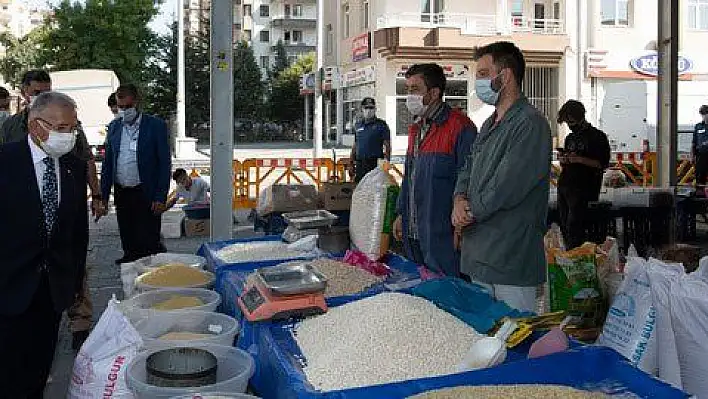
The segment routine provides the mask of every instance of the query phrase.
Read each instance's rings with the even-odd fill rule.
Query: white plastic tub
[[[240,330],[240,326],[237,320],[229,316],[214,312],[192,311],[171,311],[167,312],[157,312],[143,313],[139,316],[130,316],[132,323],[143,339],[146,346],[152,346],[165,343],[205,343],[229,346],[233,346],[234,341]],[[208,337],[185,340],[168,340],[159,338],[169,333],[185,333],[208,334]]]
[[[126,309],[151,310],[153,306],[168,300],[176,296],[193,297],[198,298],[205,304],[198,306],[179,310],[186,310],[214,312],[221,302],[221,295],[214,291],[201,288],[167,288],[147,291],[122,302]]]
[[[138,355],[130,364],[126,370],[126,378],[128,387],[138,399],[166,399],[197,392],[202,394],[222,392],[244,393],[248,387],[248,383],[254,372],[255,362],[248,353],[237,348],[210,344],[189,344],[185,345],[173,345],[168,347],[152,348]],[[146,360],[152,353],[171,347],[189,347],[203,349],[211,352],[218,360],[217,375],[217,383],[205,386],[192,388],[164,388],[147,384]]]

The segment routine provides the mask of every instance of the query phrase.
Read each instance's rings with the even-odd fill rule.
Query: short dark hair
[[[702,105],[699,109],[699,114],[704,115],[708,115],[708,105]]]
[[[6,88],[2,87],[0,87],[0,100],[6,100],[10,98],[10,94],[8,90]]]
[[[124,84],[119,86],[115,93],[117,98],[132,97],[137,100],[139,100],[139,91],[136,85],[131,83],[127,83],[129,84]]]
[[[425,63],[421,64],[416,64],[410,67],[404,77],[409,78],[416,75],[421,75],[428,89],[439,88],[440,90],[440,98],[443,97],[446,87],[446,77],[443,68],[439,65],[435,63]]]
[[[172,179],[176,181],[183,177],[187,177],[187,173],[185,169],[181,168],[177,168],[173,173],[172,175]]]
[[[586,110],[583,104],[576,100],[569,100],[560,108],[557,119],[558,123],[562,123],[571,121],[575,122],[579,122],[585,120]]]
[[[111,107],[117,106],[117,102],[116,93],[114,92],[108,97],[107,104],[110,108]]]
[[[33,81],[44,83],[51,83],[51,78],[49,74],[46,70],[31,70],[24,73],[22,78],[21,85],[24,86],[28,86]]]
[[[486,55],[491,55],[494,64],[500,69],[508,68],[512,69],[519,88],[522,85],[525,73],[525,60],[522,51],[513,43],[506,41],[500,41],[484,46],[475,48],[474,53],[473,60],[477,61]]]

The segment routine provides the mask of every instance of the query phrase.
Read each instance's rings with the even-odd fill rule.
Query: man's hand
[[[457,195],[454,200],[454,205],[451,220],[452,218],[452,223],[457,229],[461,229],[473,223],[473,219],[470,207],[469,202],[465,196]]]
[[[403,235],[402,219],[401,215],[398,215],[394,221],[393,224],[393,232],[394,238],[398,241],[402,241]]]
[[[458,228],[455,228],[453,235],[454,241],[454,250],[459,251],[461,247],[462,235],[462,230]]]
[[[166,205],[163,203],[158,201],[154,201],[153,203],[152,201],[151,209],[153,213],[157,215],[158,214],[164,213],[167,209]]]
[[[108,213],[108,209],[107,204],[103,203],[105,202],[99,199],[95,199],[97,200],[92,200],[91,205],[92,216],[95,218],[95,222],[99,222],[97,221],[102,217],[107,215]]]

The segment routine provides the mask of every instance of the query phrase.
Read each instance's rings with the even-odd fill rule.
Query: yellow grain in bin
[[[173,287],[176,288],[202,288],[211,284],[214,278],[213,274],[182,264],[176,263],[172,263],[161,266],[139,276],[136,280],[136,285],[141,289],[149,289]]]
[[[367,255],[370,259],[377,260],[386,254],[389,249],[393,223],[396,216],[396,203],[400,189],[395,179],[389,172],[390,164],[385,161],[380,161],[379,166],[367,174],[359,183],[353,192],[349,229],[351,240],[355,247]]]

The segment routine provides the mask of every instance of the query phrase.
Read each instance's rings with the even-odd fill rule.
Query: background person
[[[525,69],[525,62],[520,49],[510,42],[498,42],[475,49],[476,70],[475,91],[481,102],[495,107],[495,112],[483,125],[476,140],[469,160],[457,179],[452,221],[456,227],[462,228],[462,249],[461,272],[471,280],[486,287],[494,297],[519,310],[535,311],[536,287],[546,280],[546,263],[543,240],[546,229],[552,155],[551,132],[548,122],[541,112],[531,105],[521,90]]]
[[[105,159],[103,163],[101,184],[105,210],[112,188],[114,192],[114,197],[121,240],[124,255],[115,262],[120,264],[165,251],[160,235],[161,225],[161,215],[165,210],[170,181],[171,159],[169,144],[169,131],[163,119],[140,112],[139,107],[140,99],[136,85],[131,84],[120,85],[116,92],[119,118],[110,123],[105,145]]]
[[[592,126],[585,118],[586,110],[582,103],[574,100],[569,100],[561,107],[557,120],[559,124],[566,123],[571,131],[565,140],[564,148],[559,154],[559,159],[562,169],[558,182],[558,204],[561,226],[565,244],[568,249],[576,248],[584,243],[586,238],[586,218],[589,202],[598,201],[603,179],[603,171],[609,166],[611,151],[608,139],[605,133]]]
[[[208,203],[210,186],[205,180],[200,177],[192,177],[182,168],[177,168],[172,175],[173,180],[177,183],[178,187],[175,197],[169,202],[167,207],[170,208],[174,206],[180,199],[186,200],[187,204]]]
[[[390,129],[385,121],[376,116],[376,111],[375,100],[370,97],[366,97],[361,102],[363,118],[355,127],[355,143],[353,144],[350,159],[354,162],[350,164],[350,175],[354,174],[354,180],[357,184],[368,173],[377,167],[379,159],[383,159],[390,160],[391,154]]]
[[[695,168],[695,184],[699,186],[705,186],[708,180],[708,105],[702,105],[699,109],[699,113],[702,119],[702,121],[695,125],[692,143],[692,149],[691,153]]]
[[[10,105],[11,97],[9,91],[3,87],[0,87],[0,127],[11,115],[10,109]]]
[[[113,93],[108,97],[107,102],[107,104],[113,115],[115,119],[116,118],[118,117],[119,108],[118,108],[116,95],[117,94]]]
[[[457,174],[464,164],[476,135],[476,127],[466,115],[443,102],[446,85],[446,78],[443,69],[438,64],[414,64],[406,73],[406,86],[408,94],[406,104],[409,112],[418,119],[409,128],[409,139],[405,165],[405,173],[396,209],[397,215],[393,228],[395,239],[403,241],[405,252],[409,258],[435,272],[451,276],[459,276],[459,255],[456,235],[450,219]]]
[[[53,91],[39,95],[30,108],[28,123],[29,133],[23,140],[6,144],[0,147],[0,169],[13,172],[0,174],[0,187],[12,187],[12,195],[0,196],[0,256],[2,263],[0,274],[0,383],[3,398],[41,398],[51,369],[62,312],[70,306],[80,292],[84,280],[88,239],[88,215],[86,198],[87,164],[70,152],[76,141],[77,116],[75,103],[67,96]]]

